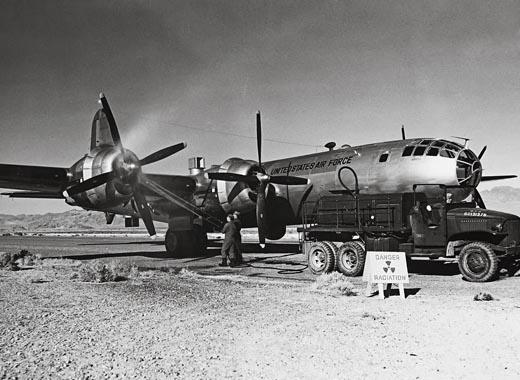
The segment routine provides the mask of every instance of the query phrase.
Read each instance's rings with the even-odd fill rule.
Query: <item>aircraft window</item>
[[[424,146],[417,146],[414,151],[413,155],[416,156],[418,156],[423,155],[426,149],[426,147]]]
[[[441,157],[454,158],[455,156],[455,155],[452,151],[446,150],[442,149],[444,150],[441,150],[440,155]]]
[[[404,148],[402,156],[411,156],[412,152],[414,148],[413,146],[408,146]]]
[[[457,152],[461,149],[460,148],[452,144],[448,143],[447,145],[446,143],[446,149],[447,149],[453,150]]]
[[[389,156],[389,153],[384,153],[380,156],[379,161],[380,162],[386,162]]]
[[[431,147],[430,147],[426,154],[428,156],[437,156],[439,152],[439,148]]]
[[[435,141],[432,145],[432,146],[437,147],[442,147],[446,144],[444,142],[440,141]]]
[[[422,140],[420,143],[420,145],[430,145],[433,140]]]

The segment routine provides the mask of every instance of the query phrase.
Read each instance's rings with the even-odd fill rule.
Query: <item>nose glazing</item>
[[[457,162],[456,166],[457,176],[458,181],[461,186],[476,186],[479,184],[482,174],[482,168],[480,163],[477,157],[471,150],[467,149],[462,149],[457,158]]]

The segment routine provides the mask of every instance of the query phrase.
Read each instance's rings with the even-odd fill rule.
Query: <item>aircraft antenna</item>
[[[405,134],[405,132],[404,123],[401,128],[402,140],[405,140],[406,139]]]

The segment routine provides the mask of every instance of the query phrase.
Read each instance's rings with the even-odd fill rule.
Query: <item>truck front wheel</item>
[[[328,273],[333,271],[335,267],[335,257],[334,253],[332,249],[329,245],[324,242],[313,242],[309,249],[307,258],[308,266],[310,270],[313,274],[319,274]]]
[[[464,246],[460,253],[458,263],[459,269],[464,279],[473,282],[485,282],[493,280],[498,277],[499,269],[499,260],[492,248],[489,244],[481,242],[473,242]]]
[[[337,255],[337,267],[340,272],[347,276],[357,276],[361,274],[364,268],[365,261],[366,257],[366,253],[362,245],[358,242],[354,241],[350,241],[345,243],[340,246]]]

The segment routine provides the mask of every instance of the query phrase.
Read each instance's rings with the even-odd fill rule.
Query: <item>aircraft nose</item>
[[[461,186],[476,186],[479,184],[482,174],[482,167],[479,160],[475,154],[471,150],[467,149],[462,149],[457,158],[457,177],[458,181]]]

